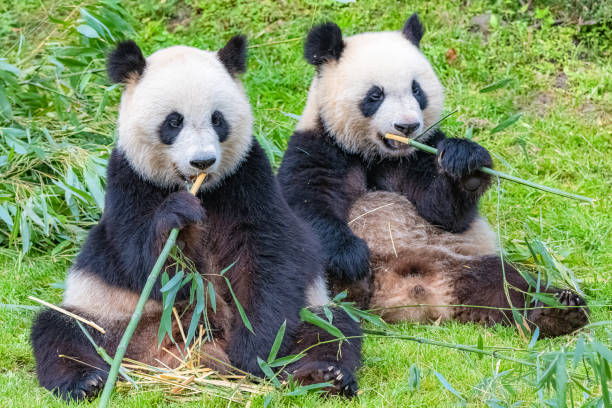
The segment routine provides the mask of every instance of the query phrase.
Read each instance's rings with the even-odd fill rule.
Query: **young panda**
[[[438,155],[433,155],[383,137],[389,132],[415,138],[439,119],[443,106],[443,89],[430,64],[418,47],[424,31],[415,13],[407,21],[401,31],[365,33],[343,38],[340,28],[331,22],[316,26],[309,33],[304,47],[306,60],[317,68],[303,114],[286,152],[278,176],[289,205],[313,227],[321,242],[326,261],[326,272],[334,292],[348,288],[349,297],[365,307],[387,309],[381,311],[388,320],[426,321],[451,318],[466,322],[512,323],[508,299],[504,290],[504,275],[510,284],[509,296],[514,307],[529,306],[528,284],[515,268],[495,255],[495,239],[486,221],[478,216],[478,200],[491,183],[490,176],[477,170],[482,166],[493,166],[488,150],[469,140],[448,138],[437,128],[420,137],[421,141],[438,149]],[[557,335],[573,331],[586,323],[588,310],[584,308],[537,309],[527,313],[528,323],[540,326],[542,335]],[[584,302],[578,295],[555,288],[541,288],[557,296],[562,306],[584,306]],[[439,307],[400,307],[430,303]],[[485,307],[447,307],[462,304]]]
[[[227,364],[260,376],[257,356],[266,359],[280,326],[286,321],[286,330],[278,356],[298,353],[320,341],[334,340],[327,332],[299,320],[300,308],[311,305],[315,313],[323,314],[320,305],[328,301],[324,285],[324,269],[317,240],[307,227],[292,212],[285,201],[262,148],[252,136],[253,116],[238,74],[246,70],[246,40],[237,35],[216,53],[184,46],[175,46],[157,51],[145,59],[137,45],[131,41],[120,43],[107,62],[111,81],[125,84],[120,106],[118,142],[109,161],[104,215],[92,230],[69,272],[62,307],[99,324],[107,333],[88,329],[96,343],[113,355],[148,276],[172,228],[181,228],[177,243],[196,271],[215,284],[217,312],[208,311],[215,342],[208,343],[201,352],[221,369]],[[30,335],[40,384],[68,400],[92,397],[106,381],[108,366],[98,355],[74,320],[48,308],[37,315]],[[360,363],[361,341],[357,337],[340,345],[333,341],[313,348],[302,359],[287,367],[286,372],[302,383],[331,382],[330,392],[350,396],[356,392],[355,371]],[[178,362],[156,345],[162,307],[159,280],[145,307],[144,314],[125,356],[150,364],[176,366]],[[346,336],[360,336],[360,327],[344,313],[334,309],[333,324]],[[177,294],[176,303],[185,325],[190,321],[189,287]],[[227,277],[255,332],[252,333],[244,326],[227,287]],[[208,176],[195,197],[186,190],[186,183],[203,171]],[[218,273],[233,263],[222,279]],[[175,269],[167,263],[166,269],[171,275]],[[175,329],[174,338],[181,339]]]

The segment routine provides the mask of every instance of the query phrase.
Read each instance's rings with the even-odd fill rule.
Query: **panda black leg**
[[[477,322],[487,324],[501,323],[512,325],[514,320],[509,309],[510,305],[520,309],[532,306],[530,297],[523,294],[530,290],[528,283],[513,265],[501,261],[498,256],[486,256],[470,263],[467,268],[460,268],[455,279],[455,290],[460,304],[475,306],[485,306],[485,308],[459,307],[454,315],[457,320],[465,322]],[[549,288],[546,292],[555,294],[562,306],[557,308],[547,307],[539,302],[534,310],[529,310],[526,317],[529,325],[533,327],[538,326],[542,337],[557,336],[570,333],[587,324],[589,311],[584,300],[571,291],[565,291],[555,288]],[[504,276],[509,285],[508,290],[511,302],[509,302],[504,289]]]
[[[105,382],[107,377],[108,366],[97,353],[89,341],[73,319],[53,310],[48,309],[43,311],[37,316],[32,329],[31,338],[36,364],[38,378],[41,385],[66,400],[82,400],[96,395]],[[98,345],[103,346],[103,335],[96,331],[90,330],[90,333]]]
[[[358,323],[354,321],[347,315],[342,310],[331,308],[333,315],[333,325],[339,329],[350,340],[345,340],[341,343],[337,341],[317,345],[308,351],[306,356],[286,369],[299,382],[304,385],[328,382],[333,385],[327,390],[329,394],[338,394],[351,397],[356,394],[358,387],[355,373],[360,364],[361,356],[362,332]],[[298,354],[312,345],[334,339],[335,338],[324,330],[303,321],[296,338],[297,343],[290,354]],[[326,319],[321,308],[310,309],[322,318]]]

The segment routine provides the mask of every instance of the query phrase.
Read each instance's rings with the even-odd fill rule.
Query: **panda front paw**
[[[360,238],[354,235],[349,235],[340,243],[334,247],[330,254],[327,266],[327,274],[331,277],[346,282],[352,282],[357,281],[367,276],[369,269],[370,254],[366,242]]]
[[[168,234],[172,229],[176,228],[181,229],[188,225],[191,225],[203,221],[205,215],[205,211],[199,199],[187,191],[174,192],[168,196],[157,210],[156,219],[157,222],[156,229],[157,234],[163,236]]]
[[[451,178],[460,181],[464,188],[469,191],[475,191],[483,186],[487,187],[490,182],[490,175],[477,171],[482,167],[492,167],[493,163],[490,154],[485,148],[474,142],[466,139],[449,138],[441,141],[438,145],[437,162],[440,169]]]

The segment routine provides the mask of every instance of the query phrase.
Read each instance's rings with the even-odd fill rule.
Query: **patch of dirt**
[[[188,6],[183,4],[178,7],[177,6],[176,15],[169,21],[167,26],[168,32],[172,33],[176,31],[178,27],[182,26],[183,27],[187,27],[191,24],[191,19],[192,9]]]
[[[486,129],[491,128],[491,123],[489,120],[480,118],[469,118],[466,122],[466,124],[470,127],[474,128],[475,130],[482,129]]]
[[[555,76],[554,83],[555,88],[566,89],[568,88],[568,81],[567,83],[568,78],[566,74],[562,71],[559,71]]]
[[[519,98],[517,105],[521,107],[521,110],[532,113],[538,116],[545,116],[551,109],[555,102],[555,96],[553,92],[547,91],[540,92],[532,93],[530,95],[524,96]]]
[[[473,16],[471,22],[472,26],[471,28],[475,31],[480,31],[486,38],[489,34],[490,23],[491,19],[491,12]]]

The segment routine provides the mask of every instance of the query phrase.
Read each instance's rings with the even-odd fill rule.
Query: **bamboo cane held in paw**
[[[549,187],[528,181],[502,172],[497,171],[487,167],[481,167],[479,170],[485,173],[508,180],[531,187],[537,189],[558,195],[582,201],[591,202],[594,200],[585,196],[570,193],[554,188]],[[433,154],[437,154],[438,150],[435,148],[419,142],[410,138],[403,137],[393,134],[385,134],[386,138],[398,141],[402,143],[409,144],[419,149]]]
[[[142,316],[143,308],[149,297],[153,287],[171,250],[175,244],[179,232],[179,228],[172,229],[166,242],[160,254],[155,263],[142,291],[134,312],[125,331],[117,348],[100,401],[99,406],[101,408],[107,407],[118,375],[118,371],[130,340]],[[206,173],[201,173],[197,178],[190,189],[191,194],[195,195],[206,177]]]

